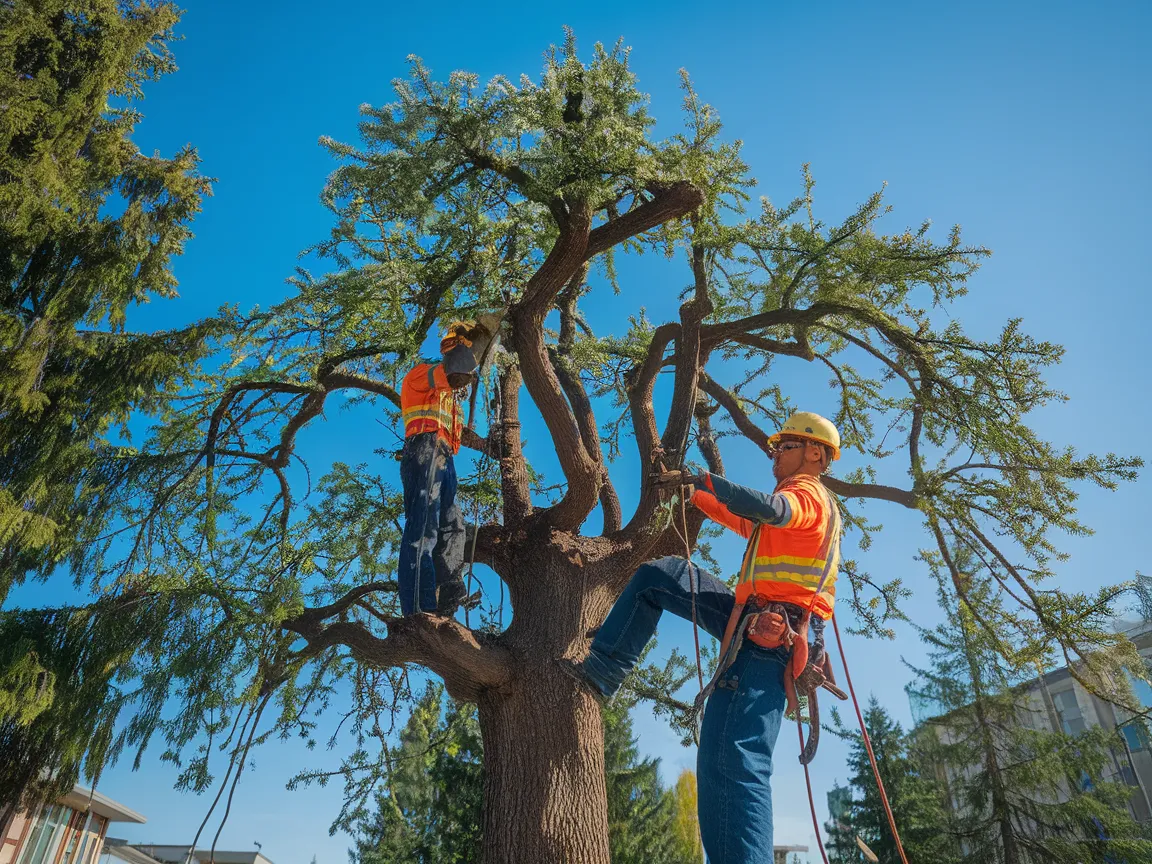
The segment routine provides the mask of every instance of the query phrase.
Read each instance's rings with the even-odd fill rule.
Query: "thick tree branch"
[[[679,359],[675,367],[673,393],[667,421],[661,441],[666,467],[672,469],[681,467],[686,455],[690,427],[697,400],[697,381],[702,362],[700,338],[701,322],[713,311],[708,289],[708,279],[704,248],[696,243],[691,251],[695,293],[694,298],[680,306],[680,328],[677,338],[676,354]]]
[[[719,406],[710,404],[705,398],[698,398],[695,414],[697,423],[696,443],[707,464],[710,473],[720,476],[725,476],[723,460],[712,429],[711,418]]]
[[[283,628],[299,635],[307,641],[306,655],[314,656],[336,646],[347,646],[359,660],[379,668],[415,663],[424,666],[443,678],[450,693],[456,698],[474,700],[485,690],[502,687],[512,679],[513,669],[510,654],[504,649],[486,640],[482,643],[477,635],[452,619],[440,616],[424,615],[389,619],[387,637],[378,637],[361,623],[341,620],[326,624],[322,611],[343,605],[344,610],[370,591],[363,585],[329,606],[310,610],[284,622]]]
[[[910,509],[918,509],[917,497],[913,491],[881,484],[861,483],[851,483],[826,474],[821,477],[822,484],[831,491],[843,498],[861,498],[883,500],[898,504]]]
[[[558,294],[583,265],[592,215],[585,204],[572,204],[566,224],[546,260],[529,281],[522,300],[510,311],[514,344],[526,388],[540,412],[549,431],[568,487],[561,501],[549,509],[549,521],[559,530],[575,530],[595,506],[599,494],[600,464],[585,446],[548,354],[544,333],[544,321]]]
[[[590,258],[607,250],[618,243],[693,211],[704,202],[704,193],[689,181],[681,181],[655,191],[655,197],[651,200],[593,230],[589,236],[585,258]]]
[[[752,421],[733,394],[702,372],[700,379],[702,389],[724,409],[742,434],[767,453],[769,435]],[[913,509],[917,509],[917,499],[913,491],[880,484],[852,483],[825,474],[821,480],[829,490],[844,498],[865,498],[885,500]]]
[[[815,358],[815,354],[806,339],[797,338],[795,342],[782,342],[751,333],[741,333],[731,337],[730,341],[746,345],[761,351],[774,354],[794,356],[810,361]]]
[[[504,524],[511,528],[519,525],[531,512],[530,488],[526,461],[523,453],[520,434],[521,426],[519,416],[519,392],[522,378],[517,364],[509,364],[501,373],[500,395],[501,399],[500,416],[500,426],[496,433],[498,440],[497,454],[500,461]]]
[[[616,539],[626,541],[633,539],[646,528],[659,502],[657,493],[651,487],[648,474],[656,468],[656,456],[660,447],[660,439],[652,402],[655,380],[663,364],[665,350],[672,339],[679,335],[680,325],[668,323],[657,327],[652,336],[647,355],[641,365],[630,372],[626,380],[630,413],[634,436],[639,452],[642,475],[640,501],[630,520]]]
[[[318,382],[327,390],[331,391],[342,389],[356,389],[385,397],[394,405],[399,407],[401,403],[400,394],[392,387],[380,381],[361,375],[338,370],[334,370],[321,375]]]
[[[599,499],[603,514],[603,523],[602,534],[606,535],[614,533],[620,529],[622,521],[622,509],[618,495],[612,483],[608,469],[604,466],[602,477]]]

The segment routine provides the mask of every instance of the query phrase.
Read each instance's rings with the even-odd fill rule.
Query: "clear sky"
[[[390,80],[406,74],[405,55],[420,54],[438,78],[463,68],[481,76],[539,74],[542,51],[571,25],[583,47],[624,38],[663,135],[677,128],[679,98],[677,69],[688,68],[702,97],[718,108],[729,136],[742,139],[761,193],[783,202],[798,194],[800,164],[812,162],[819,214],[835,221],[887,181],[891,229],[933,219],[939,235],[960,222],[968,241],[995,251],[954,311],[973,333],[991,336],[1008,317],[1021,316],[1029,333],[1067,346],[1066,360],[1049,378],[1072,399],[1037,413],[1033,422],[1046,438],[1083,449],[1150,455],[1145,436],[1151,420],[1144,331],[1152,313],[1146,251],[1152,186],[1150,101],[1152,6],[1145,2],[815,3],[585,2],[559,12],[553,4],[244,3],[192,1],[180,26],[179,73],[148,87],[137,139],[143,150],[170,154],[187,141],[199,148],[206,173],[219,179],[177,268],[182,297],[150,305],[128,320],[141,330],[178,325],[211,314],[221,303],[268,304],[284,297],[299,251],[325,236],[331,221],[317,199],[332,163],[316,142],[320,135],[355,141],[358,105],[391,101]],[[256,768],[242,783],[220,846],[248,850],[256,840],[275,864],[344,861],[348,838],[326,834],[339,805],[339,788],[285,792],[284,783],[300,766],[324,764],[325,754],[275,742],[256,753]],[[1085,489],[1081,513],[1098,534],[1063,544],[1074,555],[1060,573],[1060,584],[1088,588],[1152,568],[1140,540],[1150,483],[1146,476],[1112,494]],[[148,825],[112,831],[135,842],[188,843],[209,802],[172,791],[175,769],[160,763],[158,746],[135,774],[124,764],[105,774],[100,790],[148,816]],[[878,502],[874,515],[886,528],[864,565],[877,576],[899,575],[918,591],[910,610],[928,624],[936,617],[932,587],[912,556],[927,541],[914,516]],[[902,656],[915,661],[923,651],[909,627],[893,642],[850,640],[857,688],[875,694],[903,723],[909,721]],[[777,843],[813,843],[793,737],[784,730],[774,777]],[[642,304],[660,319],[683,275],[667,282],[638,280],[591,310],[594,323],[619,329]],[[634,713],[642,751],[660,756],[667,781],[695,759],[643,705]],[[813,774],[818,797],[846,773],[843,746],[826,736]],[[311,447],[325,448],[346,425],[336,420],[308,434]],[[340,440],[370,457],[378,425]],[[671,624],[662,630],[662,644],[690,646],[689,629]],[[725,457],[757,464],[753,449],[725,441]],[[717,546],[730,571],[743,545],[734,538]],[[822,378],[798,369],[795,387],[823,386]],[[28,603],[52,593],[49,585],[16,598]]]

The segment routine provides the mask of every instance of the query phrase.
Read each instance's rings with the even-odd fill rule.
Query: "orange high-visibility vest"
[[[786,497],[791,512],[787,523],[776,525],[755,521],[735,515],[712,492],[697,490],[692,497],[692,503],[710,518],[750,540],[735,591],[736,603],[745,603],[753,593],[767,601],[792,603],[807,610],[812,603],[823,576],[827,575],[812,608],[814,613],[826,620],[831,617],[835,600],[835,588],[840,554],[838,539],[838,533],[839,519],[829,519],[835,503],[817,477],[799,473],[779,483],[774,494]]]
[[[458,453],[463,425],[454,394],[441,364],[422,363],[415,366],[403,379],[401,391],[401,406],[406,438],[423,432],[436,432],[439,439],[445,442],[453,454]]]

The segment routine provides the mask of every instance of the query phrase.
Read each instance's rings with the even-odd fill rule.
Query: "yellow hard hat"
[[[768,438],[769,442],[775,444],[785,435],[808,439],[829,446],[833,451],[833,460],[838,460],[840,456],[840,435],[834,424],[820,415],[810,412],[799,411],[792,414],[778,432]]]
[[[456,320],[449,325],[445,334],[440,343],[440,349],[442,353],[446,352],[460,345],[471,347],[473,343],[472,338],[476,326],[476,322],[469,320]]]

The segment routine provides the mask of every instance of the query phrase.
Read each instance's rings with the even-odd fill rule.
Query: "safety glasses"
[[[805,442],[793,441],[789,441],[777,445],[772,449],[771,454],[773,458],[775,458],[785,452],[792,450],[801,449],[807,446]]]

